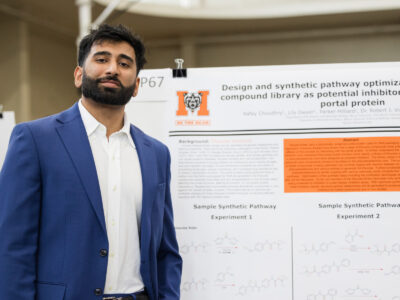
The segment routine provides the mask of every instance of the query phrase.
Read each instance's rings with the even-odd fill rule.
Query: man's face
[[[139,84],[139,79],[136,75],[136,66],[134,49],[126,42],[111,42],[106,41],[93,45],[84,63],[83,67],[77,67],[74,74],[75,78],[75,86],[81,89],[83,96],[101,104],[112,105],[124,105],[129,102],[130,98],[136,96]]]

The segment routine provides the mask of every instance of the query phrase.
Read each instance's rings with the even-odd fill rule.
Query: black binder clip
[[[183,64],[184,60],[182,58],[178,58],[174,60],[177,65],[177,68],[172,70],[173,72],[173,78],[186,78],[187,76],[187,69],[183,69]]]
[[[3,118],[3,105],[0,105],[0,119]]]

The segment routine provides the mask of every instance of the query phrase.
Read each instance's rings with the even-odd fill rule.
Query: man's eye
[[[125,68],[128,68],[130,65],[128,63],[122,62],[121,61],[120,65]]]
[[[102,58],[98,58],[97,57],[96,62],[102,63],[106,62],[106,59]]]

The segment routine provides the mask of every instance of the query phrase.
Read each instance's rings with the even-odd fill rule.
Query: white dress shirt
[[[142,204],[142,181],[139,161],[135,145],[130,134],[130,125],[125,113],[123,129],[114,133],[107,140],[106,133],[106,127],[100,123],[89,113],[80,100],[79,109],[89,140],[95,163],[100,187],[109,244],[107,272],[104,294],[131,293],[143,290],[144,286],[140,273],[140,251],[139,234]]]

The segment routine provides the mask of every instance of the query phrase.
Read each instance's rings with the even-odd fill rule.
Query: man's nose
[[[106,73],[110,75],[116,75],[117,73],[117,76],[119,72],[118,63],[115,61],[110,61],[107,66]]]

